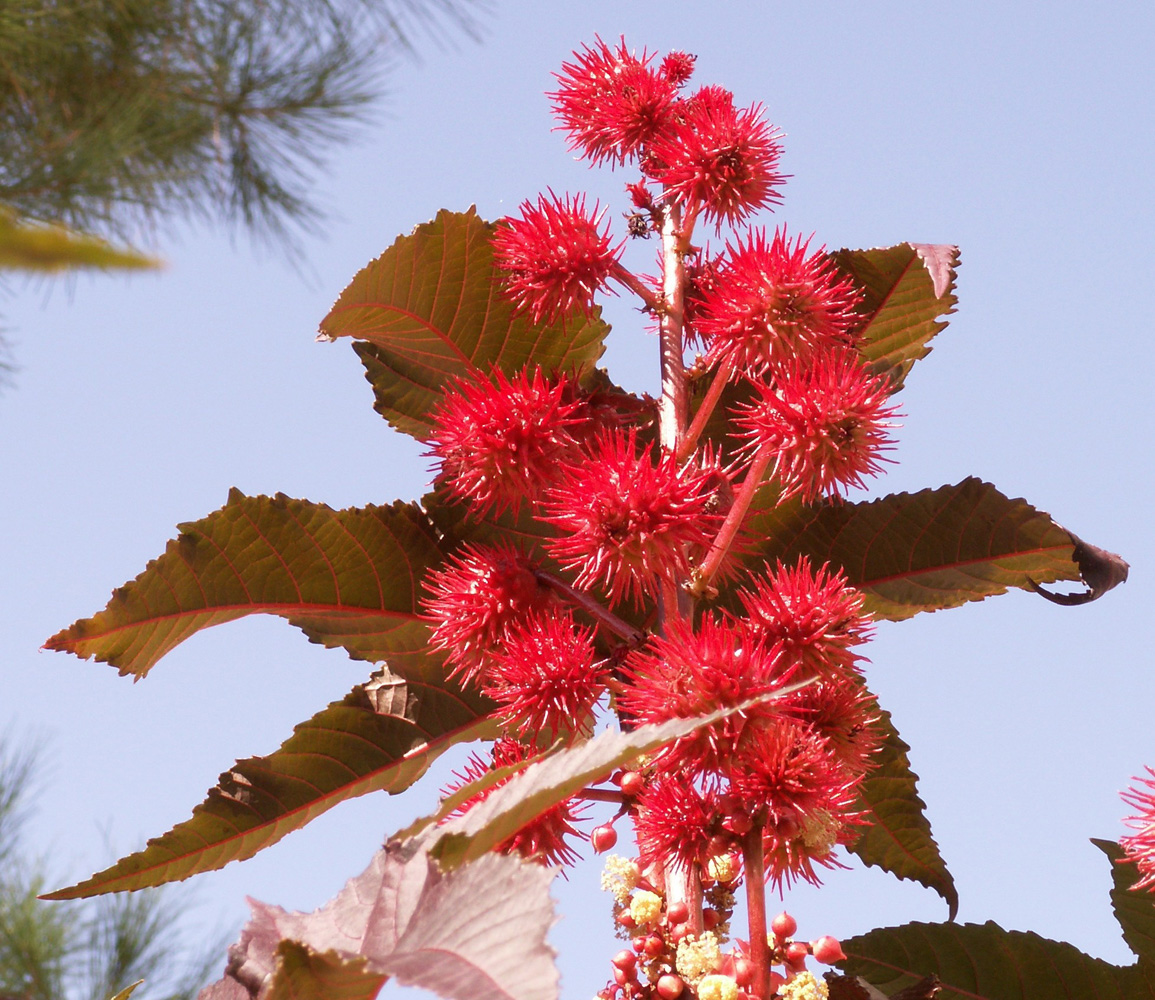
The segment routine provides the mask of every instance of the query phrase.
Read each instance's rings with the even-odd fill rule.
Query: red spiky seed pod
[[[777,170],[782,148],[778,141],[780,134],[763,119],[761,105],[739,110],[734,106],[732,93],[713,85],[701,89],[679,105],[672,124],[655,135],[648,146],[644,166],[647,173],[662,184],[670,196],[691,210],[703,209],[707,219],[718,223],[736,224],[754,212],[782,200],[778,189],[786,178]]]
[[[764,229],[751,231],[746,240],[727,245],[725,254],[713,263],[709,284],[703,286],[693,309],[694,332],[709,345],[708,361],[714,364],[724,358],[734,358],[737,370],[758,373],[796,360],[805,361],[824,351],[853,344],[853,332],[862,322],[856,308],[862,297],[851,279],[839,272],[822,248],[811,255],[808,242],[797,236],[792,242],[780,227],[768,243]]]
[[[604,690],[609,667],[595,662],[593,630],[575,625],[571,612],[567,610],[527,615],[507,628],[501,637],[501,649],[490,661],[482,690],[501,705],[500,716],[515,732],[549,731],[552,740],[563,730],[572,729],[580,733],[588,733],[592,727],[592,709]]]
[[[568,134],[570,147],[595,164],[606,162],[617,165],[635,157],[657,132],[666,126],[686,69],[685,60],[667,58],[659,70],[650,66],[654,56],[644,52],[639,57],[628,50],[623,37],[615,49],[597,38],[593,47],[586,46],[574,53],[575,61],[563,63],[561,73],[556,74],[558,90],[547,95],[562,129]]]
[[[639,451],[634,431],[628,434],[604,433],[593,443],[588,461],[566,467],[559,484],[547,492],[541,519],[560,528],[561,536],[546,543],[551,555],[575,574],[578,587],[605,589],[611,607],[626,596],[638,603],[660,580],[676,582],[689,574],[689,550],[707,545],[715,518],[708,514],[713,482],[710,472],[690,463],[680,464],[666,452],[654,459],[650,445]]]
[[[528,313],[534,322],[553,322],[576,309],[588,316],[592,310],[595,293],[606,288],[625,241],[613,247],[608,232],[598,230],[605,216],[596,203],[591,213],[586,211],[584,196],[558,198],[551,190],[548,196],[540,195],[536,206],[527,200],[520,208],[521,218],[508,217],[499,223],[493,241],[495,265],[506,273],[505,290],[519,311]]]
[[[617,704],[627,717],[640,723],[663,722],[675,718],[696,718],[723,706],[735,706],[782,686],[789,678],[776,647],[742,629],[730,620],[704,615],[695,631],[684,620],[672,623],[665,636],[652,637],[646,646],[631,653],[622,669],[628,684],[619,694]],[[655,764],[668,773],[683,769],[692,773],[729,768],[737,748],[779,711],[770,701],[699,730],[667,747],[655,757]]]
[[[510,546],[491,547],[466,545],[440,568],[429,572],[423,584],[428,593],[422,602],[423,611],[431,624],[430,646],[445,651],[455,673],[475,682],[484,678],[487,666],[500,650],[500,641],[505,629],[527,614],[547,608],[553,601],[552,595],[535,577],[533,563]]]
[[[807,556],[802,555],[793,567],[786,567],[779,561],[767,577],[753,577],[753,587],[741,589],[738,593],[751,627],[769,640],[780,644],[784,659],[797,664],[807,675],[855,672],[857,658],[851,649],[869,640],[873,620],[863,609],[863,595],[848,584],[843,571],[833,571],[826,563],[815,573]]]
[[[429,454],[441,460],[436,482],[444,484],[452,496],[467,501],[477,515],[510,507],[516,511],[524,500],[532,500],[555,481],[560,462],[577,446],[571,431],[582,421],[573,414],[580,407],[564,374],[548,381],[538,367],[532,374],[523,370],[510,379],[497,370],[488,378],[458,379],[446,392],[434,415]]]
[[[701,789],[685,776],[661,777],[650,784],[639,798],[634,821],[635,836],[642,866],[672,864],[687,872],[700,859],[711,836],[717,814],[717,794],[710,789]],[[666,917],[671,924],[684,922],[688,916],[672,910],[680,904],[674,903]]]
[[[1121,794],[1124,802],[1136,811],[1134,815],[1127,817],[1123,822],[1135,832],[1120,838],[1119,842],[1125,853],[1126,859],[1135,864],[1140,876],[1131,888],[1155,890],[1155,779],[1155,769],[1145,767],[1149,777],[1137,777],[1133,779],[1136,784]]]
[[[752,456],[766,448],[774,458],[774,473],[782,487],[781,499],[796,495],[808,502],[824,495],[839,496],[849,487],[864,488],[864,477],[878,473],[883,453],[894,446],[888,430],[898,410],[888,404],[890,384],[883,378],[871,375],[854,351],[842,350],[822,355],[809,365],[791,364],[777,372],[773,383],[757,383],[760,398],[738,410],[736,421],[746,441],[743,450]]]

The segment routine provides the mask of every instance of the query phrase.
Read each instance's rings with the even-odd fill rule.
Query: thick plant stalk
[[[753,994],[764,1000],[769,996],[770,972],[770,952],[767,934],[763,844],[763,822],[761,816],[743,839],[742,844],[748,919],[750,960],[754,968],[753,979]]]
[[[661,233],[662,237],[662,297],[659,330],[662,390],[659,405],[659,419],[660,439],[663,449],[677,454],[685,433],[687,410],[687,394],[683,352],[683,334],[685,273],[680,208],[675,204],[667,204],[663,209]]]

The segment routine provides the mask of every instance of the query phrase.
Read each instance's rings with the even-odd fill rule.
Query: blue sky
[[[498,218],[541,190],[588,192],[619,217],[628,172],[593,172],[567,152],[543,96],[563,58],[595,35],[661,51],[681,47],[699,55],[696,82],[728,85],[743,103],[759,101],[785,134],[785,204],[770,217],[833,248],[929,241],[960,244],[959,310],[899,397],[904,415],[895,464],[873,492],[921,489],[978,475],[1039,506],[1089,541],[1121,553],[1133,564],[1131,581],[1093,606],[1063,610],[1024,592],[878,629],[868,679],[908,743],[935,834],[960,889],[960,919],[1038,931],[1114,961],[1129,961],[1109,908],[1107,864],[1086,838],[1120,834],[1118,790],[1154,756],[1151,621],[1153,384],[1151,291],[1154,284],[1155,13],[1149,4],[849,4],[590,2],[572,5],[495,0],[479,45],[467,40],[398,69],[375,123],[355,146],[336,149],[315,193],[332,214],[297,268],[238,239],[187,226],[158,240],[169,267],[159,275],[13,284],[3,310],[20,370],[0,398],[0,731],[44,741],[47,765],[31,830],[62,884],[84,876],[182,820],[235,758],[272,751],[304,719],[366,677],[366,666],[312,645],[279,619],[255,618],[197,634],[136,685],[108,667],[37,649],[52,632],[103,607],[112,588],[135,576],[184,522],[220,507],[231,485],[249,494],[283,492],[340,507],[419,496],[428,480],[427,460],[371,410],[371,394],[348,343],[314,344],[316,325],[356,270],[442,206]],[[373,796],[342,806],[253,860],[195,879],[197,930],[240,926],[247,894],[294,909],[318,906],[361,868],[384,836],[433,804],[448,764],[402,798]],[[911,919],[945,920],[945,906],[929,891],[873,871],[850,870],[787,898],[805,936],[846,935]],[[608,976],[609,902],[596,890],[596,861],[558,885],[564,997],[587,998]],[[656,345],[626,301],[608,302],[613,330],[605,362],[618,382],[643,391],[657,384]]]

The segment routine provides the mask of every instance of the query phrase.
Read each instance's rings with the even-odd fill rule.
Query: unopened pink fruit
[[[611,961],[614,966],[621,970],[630,971],[636,967],[636,956],[633,951],[623,949],[617,953]]]
[[[621,776],[619,784],[623,794],[632,797],[637,796],[640,792],[644,790],[645,784],[644,777],[639,772],[633,771],[626,771]]]
[[[656,985],[656,993],[664,1000],[675,1000],[683,993],[685,984],[679,976],[671,974],[666,974],[659,978]]]
[[[790,938],[797,930],[797,922],[791,915],[784,911],[774,918],[771,923],[771,929],[776,936],[782,939]]]
[[[669,905],[667,912],[667,920],[670,925],[675,925],[685,923],[689,917],[689,906],[683,901],[677,901]]]
[[[841,949],[840,942],[832,936],[826,935],[811,942],[811,950],[814,957],[818,962],[829,965],[846,960],[846,956]]]
[[[611,824],[606,824],[593,829],[590,835],[590,839],[595,853],[603,853],[613,848],[617,842],[617,832]]]

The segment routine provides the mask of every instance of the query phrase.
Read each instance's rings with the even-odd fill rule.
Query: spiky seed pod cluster
[[[679,596],[713,558],[732,520],[743,518],[764,475],[777,481],[777,496],[809,502],[841,495],[877,470],[888,444],[889,384],[868,372],[859,355],[861,292],[810,239],[760,229],[734,236],[715,258],[689,243],[696,218],[731,226],[780,201],[780,136],[756,106],[741,109],[721,86],[684,92],[694,58],[676,52],[662,59],[598,41],[564,65],[551,100],[572,147],[595,164],[636,165],[643,176],[627,185],[631,212],[656,231],[673,210],[680,212],[685,332],[705,349],[699,367],[717,381],[712,407],[739,381],[746,402],[729,413],[731,435],[695,435],[682,452],[652,442],[651,410],[620,407],[617,394],[581,371],[497,370],[453,381],[433,416],[429,445],[439,492],[491,541],[462,545],[426,578],[423,606],[433,648],[442,651],[455,674],[498,703],[497,716],[519,740],[498,742],[493,764],[523,759],[538,747],[586,738],[605,703],[629,726],[695,718],[723,706],[741,710],[650,755],[603,792],[633,817],[640,856],[636,871],[694,871],[721,901],[710,919],[724,927],[734,887],[743,877],[814,881],[863,822],[855,803],[881,740],[873,700],[862,685],[859,648],[871,631],[860,597],[840,573],[802,559],[738,581],[724,610],[689,611]],[[515,306],[550,337],[616,282],[640,295],[653,315],[665,308],[650,290],[663,284],[628,273],[600,206],[549,191],[497,226],[493,241],[495,265]],[[619,898],[621,923],[639,929],[654,972],[649,991],[702,988],[729,990],[731,969],[675,968],[673,955],[687,928],[664,909],[662,887],[638,877]],[[570,861],[576,813],[571,802],[528,826],[503,848],[550,862]],[[752,830],[761,840],[765,872],[743,873],[742,853]],[[617,992],[640,997],[636,967],[617,967]],[[612,819],[595,830],[594,850],[608,850],[618,836]],[[483,764],[474,759],[461,781],[479,778]]]

